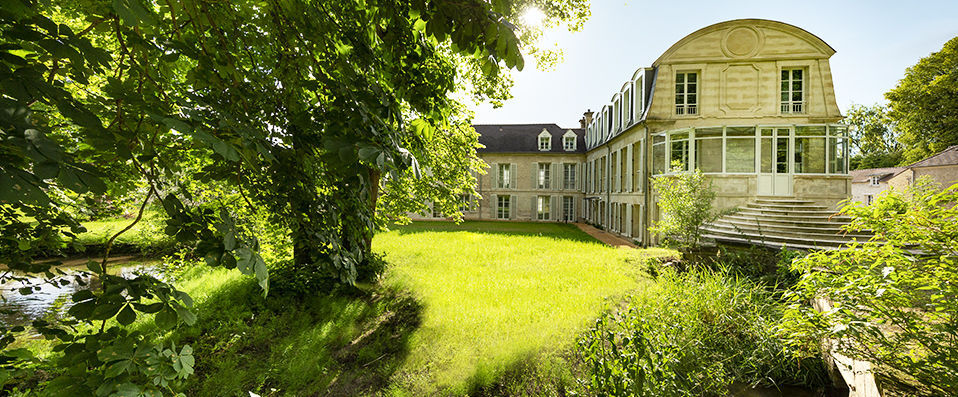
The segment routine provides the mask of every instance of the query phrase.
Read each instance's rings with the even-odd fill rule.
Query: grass
[[[376,235],[373,249],[383,254],[390,265],[374,294],[365,295],[319,294],[306,300],[273,295],[263,300],[252,281],[231,271],[196,268],[179,285],[196,299],[197,325],[180,329],[170,338],[193,345],[199,363],[186,391],[191,396],[247,396],[250,390],[263,396],[296,395],[360,395],[364,394],[421,395],[478,393],[516,394],[524,388],[527,393],[538,393],[529,377],[560,388],[572,383],[565,357],[578,335],[600,314],[620,301],[628,292],[643,288],[648,281],[639,275],[639,263],[647,256],[674,254],[666,250],[621,250],[600,244],[571,225],[474,222],[458,225],[442,222],[419,222]]]
[[[412,352],[395,379],[406,390],[429,393],[437,388],[462,392],[487,385],[518,361],[532,357],[548,361],[570,348],[575,336],[593,319],[627,292],[641,287],[645,281],[640,277],[636,251],[609,248],[570,225],[485,222],[471,222],[458,226],[447,223],[421,222],[378,236],[374,244],[390,264],[384,283],[411,291],[423,305],[422,324],[410,340]],[[669,251],[655,250],[666,256]]]
[[[796,357],[777,334],[785,305],[765,286],[720,270],[693,268],[684,274],[666,268],[656,281],[633,295],[626,306],[616,313],[607,314],[581,339],[580,350],[590,369],[591,391],[598,394],[622,395],[620,388],[627,390],[634,388],[644,390],[643,395],[728,395],[730,388],[748,389],[752,387],[782,389],[794,386],[821,391],[830,383],[821,359],[801,359]],[[802,395],[803,391],[793,388],[789,391]],[[634,378],[644,378],[644,383],[636,383]],[[644,376],[629,376],[642,371]]]
[[[159,210],[145,211],[143,218],[129,230],[120,235],[114,242],[114,247],[111,251],[117,253],[135,253],[152,254],[167,253],[171,251],[174,244],[172,238],[164,233],[163,229],[165,225],[164,216]],[[117,217],[81,223],[88,230],[77,236],[77,242],[86,247],[88,252],[98,252],[112,236],[132,223],[134,218]]]

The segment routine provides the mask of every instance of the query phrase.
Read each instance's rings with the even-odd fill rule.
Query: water
[[[85,263],[94,258],[64,260],[64,264],[55,267],[66,274],[55,278],[55,285],[45,282],[43,275],[27,277],[27,281],[8,281],[0,284],[0,323],[5,326],[28,325],[34,320],[50,315],[59,315],[66,312],[72,304],[70,297],[72,293],[84,289],[99,288],[99,283],[95,276],[81,277],[86,285],[81,285],[74,280],[84,272],[89,273]],[[158,274],[159,262],[134,260],[130,257],[119,257],[114,259],[107,265],[108,273],[126,278],[132,278],[139,274]],[[28,285],[41,287],[28,295],[20,294],[19,289]],[[24,277],[24,273],[12,272],[16,276]],[[55,275],[59,273],[51,269]],[[60,283],[63,279],[67,283]]]

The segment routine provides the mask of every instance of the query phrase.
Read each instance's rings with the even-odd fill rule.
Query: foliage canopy
[[[904,77],[895,88],[886,93],[885,97],[889,102],[890,118],[901,132],[900,140],[904,147],[904,159],[906,163],[919,161],[958,143],[958,84],[958,36],[945,43],[941,50],[921,59],[918,63],[907,69]]]
[[[138,222],[149,202],[159,202],[169,218],[164,231],[211,265],[238,269],[257,278],[265,293],[270,285],[258,237],[249,231],[247,214],[263,214],[272,228],[288,231],[295,268],[350,285],[362,276],[370,258],[371,235],[387,216],[401,216],[411,205],[410,194],[451,206],[460,194],[472,194],[478,161],[473,152],[477,138],[450,93],[470,85],[476,98],[495,99],[508,95],[507,70],[524,68],[523,49],[534,50],[535,28],[510,23],[526,6],[537,5],[553,24],[566,20],[574,29],[589,14],[585,1],[373,0],[321,1],[107,1],[45,2],[9,0],[0,11],[0,260],[12,269],[54,277],[49,264],[37,265],[34,258],[56,252],[70,243],[83,228],[62,205],[64,196],[90,201],[129,194],[139,196]],[[75,395],[175,391],[177,382],[192,373],[192,353],[188,347],[151,345],[142,334],[123,329],[139,316],[152,315],[160,330],[195,321],[189,296],[148,275],[128,280],[106,274],[112,236],[102,261],[88,267],[103,282],[100,290],[73,294],[72,318],[61,324],[34,323],[43,336],[60,340],[62,374],[50,384],[54,390]],[[0,361],[8,376],[29,358],[21,351],[6,351]],[[19,329],[3,329],[0,341],[6,347]],[[389,205],[378,206],[381,188],[392,200]]]
[[[851,204],[841,210],[853,218],[848,230],[872,230],[876,240],[842,250],[815,252],[793,262],[791,268],[804,274],[796,286],[784,325],[787,337],[796,345],[815,351],[819,342],[825,338],[832,340],[839,353],[876,364],[877,374],[888,380],[887,384],[904,388],[907,394],[958,395],[958,300],[958,227],[955,222],[958,211],[958,184],[943,191],[927,179],[921,178],[911,190],[881,195],[873,205]],[[807,305],[811,299],[830,299],[833,309],[820,312]],[[913,381],[918,381],[925,389],[912,390]]]

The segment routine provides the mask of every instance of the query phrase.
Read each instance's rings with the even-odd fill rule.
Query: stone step
[[[821,225],[816,224],[812,225],[776,224],[759,221],[722,218],[713,222],[713,224],[748,229],[754,229],[774,231],[793,232],[820,233],[839,234],[846,233],[843,229],[843,224],[836,223]],[[866,235],[869,233],[862,233],[853,231],[848,234],[857,234]]]
[[[802,244],[785,244],[787,243],[769,241],[763,242],[757,242],[753,240],[728,236],[723,236],[708,234],[704,234],[703,237],[718,241],[729,243],[752,245],[761,245],[776,248],[784,248],[806,250],[836,250],[842,248],[837,246],[822,246]]]
[[[819,230],[815,231],[801,230],[788,230],[781,227],[773,227],[769,228],[750,225],[746,227],[740,225],[717,223],[705,227],[709,230],[716,231],[721,231],[727,233],[749,233],[757,235],[789,237],[810,240],[827,239],[850,241],[857,240],[861,242],[869,240],[872,236],[863,234],[846,234],[839,230]]]
[[[750,227],[773,228],[780,228],[784,230],[801,230],[811,232],[820,232],[824,230],[838,232],[847,224],[843,222],[813,221],[777,221],[745,216],[726,216],[716,220],[716,222],[726,222],[732,224]]]
[[[754,217],[759,219],[800,221],[805,220],[815,222],[829,221],[836,222],[846,222],[850,220],[850,217],[843,215],[835,215],[834,213],[826,214],[797,214],[775,213],[751,210],[746,209],[735,212],[736,215]]]
[[[783,204],[774,204],[756,203],[752,202],[746,204],[746,207],[751,208],[771,209],[796,210],[829,210],[828,206],[816,205],[810,205],[812,204],[805,205]]]
[[[758,203],[781,204],[814,204],[815,202],[811,200],[807,200],[788,198],[781,198],[783,199],[775,198],[757,198],[752,202]]]
[[[791,246],[798,245],[816,247],[839,247],[851,243],[853,240],[830,238],[823,238],[810,239],[798,237],[792,237],[776,235],[764,235],[759,233],[739,232],[728,232],[720,230],[705,228],[706,234],[711,236],[715,236],[749,241],[753,244],[780,243]]]
[[[836,215],[836,211],[824,210],[789,209],[780,209],[743,207],[745,208],[740,208],[738,212],[742,212],[745,211],[753,213],[769,214],[773,215],[778,214],[791,215],[818,216],[822,216],[826,217]]]
[[[737,213],[735,214],[727,215],[719,219],[730,219],[745,222],[753,222],[761,224],[809,227],[839,227],[844,225],[848,222],[843,222],[835,220],[830,221],[828,218],[807,218],[803,217],[776,219],[770,217],[766,217],[750,215],[742,215]]]

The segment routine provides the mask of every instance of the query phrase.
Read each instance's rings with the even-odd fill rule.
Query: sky
[[[852,104],[870,105],[884,101],[883,94],[897,84],[907,68],[931,53],[941,49],[945,42],[958,35],[958,0],[940,1],[873,1],[819,0],[787,1],[774,0],[756,1],[713,0],[705,1],[591,0],[591,16],[581,31],[572,33],[563,29],[550,31],[544,39],[546,45],[557,44],[564,52],[564,60],[550,71],[538,71],[528,57],[526,70],[514,73],[513,97],[497,110],[487,104],[474,107],[476,124],[555,123],[562,127],[579,127],[578,121],[587,109],[596,110],[607,104],[638,67],[647,67],[674,43],[698,29],[722,21],[744,18],[770,19],[795,25],[817,35],[837,51],[830,59],[837,102],[843,112]]]

